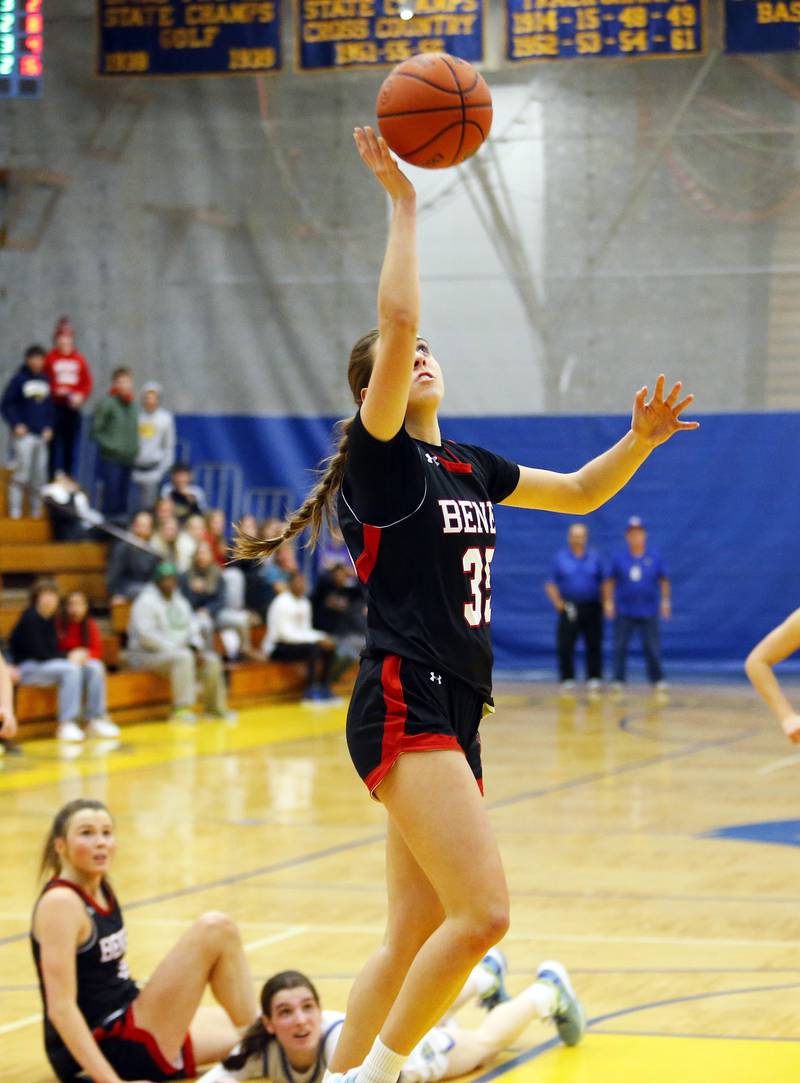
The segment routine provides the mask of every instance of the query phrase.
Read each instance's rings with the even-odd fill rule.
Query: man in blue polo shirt
[[[591,698],[599,694],[602,677],[602,652],[603,618],[601,595],[604,571],[600,558],[594,550],[588,549],[588,529],[584,523],[572,523],[568,529],[567,546],[556,553],[551,578],[544,584],[547,595],[559,615],[557,627],[557,645],[559,672],[562,695],[571,695],[575,688],[574,654],[578,638],[583,635],[586,652],[587,689]]]
[[[614,556],[603,590],[606,616],[614,620],[614,669],[613,676],[615,691],[622,692],[625,683],[628,646],[634,631],[638,632],[643,648],[648,678],[657,692],[665,692],[666,686],[660,657],[659,616],[667,620],[671,615],[671,590],[666,568],[660,553],[647,545],[647,535],[643,521],[637,515],[628,520],[625,534],[627,547]]]

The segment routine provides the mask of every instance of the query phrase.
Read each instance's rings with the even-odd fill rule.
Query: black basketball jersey
[[[76,892],[84,904],[91,926],[91,934],[76,952],[77,1005],[91,1030],[113,1015],[125,1009],[138,995],[138,986],[130,977],[127,964],[124,958],[127,941],[121,910],[109,885],[103,881],[103,891],[109,907],[105,909],[71,881],[55,878],[45,885],[42,894],[55,887],[66,887]],[[31,943],[44,1009],[44,1026],[45,1048],[51,1062],[57,1062],[60,1076],[68,1060],[73,1063],[75,1071],[79,1071],[57,1031],[48,1018],[41,964],[41,947],[31,932]]]
[[[492,504],[503,500],[518,486],[519,466],[480,447],[447,441],[437,447],[412,438],[402,428],[392,440],[384,443],[370,436],[357,414],[351,429],[343,484],[338,497],[339,523],[358,575],[368,588],[367,657],[394,654],[429,665],[434,675],[446,670],[488,697],[491,693],[491,564],[495,553],[496,529]]]

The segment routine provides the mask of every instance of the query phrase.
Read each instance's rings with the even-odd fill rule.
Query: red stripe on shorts
[[[382,528],[363,524],[364,549],[354,564],[359,578],[364,584],[368,581],[376,564],[380,545]]]
[[[197,1073],[191,1036],[187,1033],[182,1047],[183,1069],[177,1068],[166,1059],[153,1035],[148,1031],[136,1026],[134,1014],[134,1004],[131,1004],[120,1019],[116,1020],[112,1027],[96,1027],[92,1034],[98,1042],[105,1038],[115,1038],[145,1046],[154,1064],[166,1075],[176,1075],[183,1070],[187,1078],[192,1078]]]
[[[455,736],[441,733],[406,734],[405,727],[407,716],[407,708],[400,676],[401,657],[388,654],[383,660],[381,672],[381,681],[386,711],[380,762],[366,777],[365,782],[371,794],[389,772],[399,756],[406,752],[418,751],[449,750],[463,751]]]

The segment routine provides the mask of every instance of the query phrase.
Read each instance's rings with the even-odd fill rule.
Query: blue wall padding
[[[797,467],[800,444],[800,414],[728,414],[703,417],[701,430],[678,435],[655,451],[628,486],[606,506],[588,516],[592,544],[606,557],[622,542],[626,517],[637,513],[647,522],[650,542],[662,549],[673,584],[674,619],[662,626],[665,659],[683,667],[737,668],[755,641],[800,603],[800,573],[797,556],[800,539],[800,502],[797,497]],[[542,591],[554,551],[563,543],[569,516],[501,508],[498,515],[499,543],[493,567],[493,627],[497,666],[504,669],[554,668],[554,614]],[[310,470],[328,450],[332,419],[185,416],[178,418],[179,436],[190,441],[193,462],[230,461],[240,463],[248,486],[286,486],[300,499],[311,479]],[[571,471],[605,450],[628,430],[626,417],[560,417],[445,418],[441,427],[446,437],[480,444],[523,464],[561,471]]]

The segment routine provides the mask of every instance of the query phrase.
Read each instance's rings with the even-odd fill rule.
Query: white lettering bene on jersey
[[[451,499],[440,499],[438,502],[443,521],[443,533],[447,534],[456,533],[494,533],[496,529],[492,501],[476,501],[464,499],[459,500]]]
[[[99,944],[101,955],[101,963],[105,963],[122,957],[125,953],[127,946],[127,938],[126,931],[123,927],[121,930],[100,939]]]

